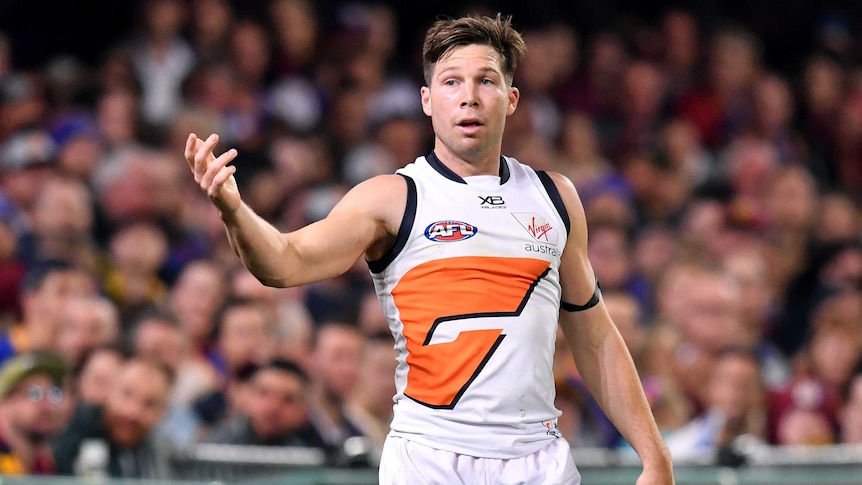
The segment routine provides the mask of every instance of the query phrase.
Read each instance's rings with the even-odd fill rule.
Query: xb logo
[[[480,206],[484,207],[489,206],[501,206],[505,204],[504,199],[500,196],[477,196],[480,200]]]

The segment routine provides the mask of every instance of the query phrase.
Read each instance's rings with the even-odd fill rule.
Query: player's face
[[[519,95],[518,89],[509,86],[504,76],[502,58],[496,50],[487,45],[468,45],[455,48],[438,60],[434,68],[430,85],[421,89],[423,110],[431,118],[436,137],[435,150],[441,155],[440,151],[445,151],[466,162],[472,162],[498,156],[506,117],[515,111]]]

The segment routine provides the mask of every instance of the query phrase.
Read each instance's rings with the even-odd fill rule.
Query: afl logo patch
[[[445,221],[438,221],[433,223],[426,227],[424,234],[427,239],[437,242],[451,242],[464,240],[473,237],[479,231],[476,227],[467,223],[458,221],[449,220]]]

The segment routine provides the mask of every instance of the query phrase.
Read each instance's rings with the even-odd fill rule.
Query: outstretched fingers
[[[190,170],[194,173],[195,167],[195,155],[197,144],[198,137],[194,133],[190,133],[186,143],[184,152],[184,156],[189,166]]]
[[[194,172],[196,182],[200,183],[202,188],[206,189],[202,182],[205,175],[208,169],[208,165],[214,160],[213,150],[218,142],[218,135],[212,133],[202,144],[196,136],[194,162]]]
[[[236,158],[238,152],[234,149],[230,149],[207,164],[206,170],[202,176],[200,182],[201,187],[211,196],[215,194],[221,186],[236,170],[234,166],[226,166]]]
[[[236,157],[238,153],[236,149],[230,149],[218,157],[214,156],[213,152],[219,141],[218,134],[212,134],[204,140],[200,139],[194,133],[190,133],[185,145],[184,156],[194,175],[195,182],[210,198],[220,198],[222,189],[236,171],[234,166],[229,165]]]
[[[214,178],[210,188],[208,191],[208,196],[213,196],[216,190],[224,184],[236,171],[236,167],[232,165],[223,168],[223,169],[218,172]]]

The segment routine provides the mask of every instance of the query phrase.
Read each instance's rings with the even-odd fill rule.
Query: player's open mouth
[[[457,126],[462,130],[460,131],[470,134],[474,133],[480,129],[483,125],[482,123],[476,120],[465,120],[458,123],[457,122]]]

